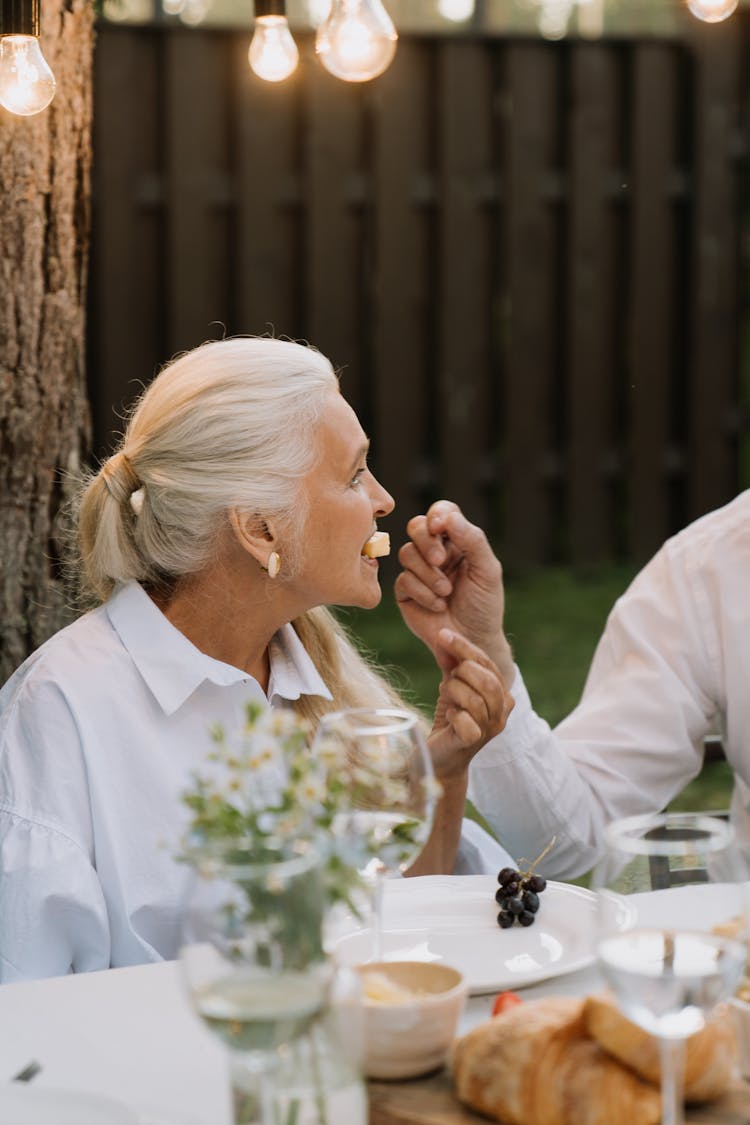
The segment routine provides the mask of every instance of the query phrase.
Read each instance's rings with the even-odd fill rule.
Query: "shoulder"
[[[101,677],[109,674],[108,670],[120,644],[108,620],[103,606],[87,613],[52,636],[26,659],[0,689],[0,735],[12,714],[22,707],[26,710],[31,706],[52,708],[58,719],[66,699],[70,704],[79,695],[86,697],[94,690]]]
[[[683,529],[666,542],[663,549],[674,561],[687,566],[705,564],[721,565],[729,557],[733,563],[740,556],[750,558],[750,489],[741,493],[727,504],[701,517]]]
[[[90,819],[86,777],[85,744],[81,719],[100,694],[102,677],[108,675],[105,654],[106,624],[102,610],[94,610],[54,635],[26,659],[0,691],[0,805],[6,816],[6,829],[14,816],[14,831],[28,831],[23,825],[32,825],[34,832],[62,834],[85,850],[90,842]]]
[[[719,590],[745,576],[750,570],[750,491],[744,491],[724,506],[708,513],[691,523],[668,539],[637,575],[626,594],[640,596],[647,593],[670,599],[696,588],[714,587]]]

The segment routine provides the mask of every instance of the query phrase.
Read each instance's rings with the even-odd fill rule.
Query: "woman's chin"
[[[374,582],[367,590],[363,590],[348,603],[351,607],[365,610],[374,609],[379,605],[382,599],[382,591],[378,583]]]

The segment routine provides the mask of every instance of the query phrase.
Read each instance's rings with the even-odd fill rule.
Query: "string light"
[[[249,62],[252,70],[261,78],[270,82],[283,81],[294,71],[298,64],[299,52],[290,31],[286,15],[285,0],[255,0],[255,27],[248,53]]]
[[[350,82],[362,82],[376,77],[388,67],[394,56],[398,36],[394,25],[380,0],[333,0],[329,15],[316,33],[316,51],[322,64],[331,74]]]
[[[0,104],[12,113],[22,116],[28,116],[41,112],[49,105],[55,93],[56,85],[52,72],[43,56],[39,43],[40,25],[39,0],[0,0]]]
[[[738,5],[738,0],[688,0],[688,7],[690,11],[696,18],[705,22],[714,23],[719,22],[729,17],[736,9]]]
[[[443,18],[455,23],[466,22],[474,17],[476,5],[476,0],[438,0],[438,12]]]

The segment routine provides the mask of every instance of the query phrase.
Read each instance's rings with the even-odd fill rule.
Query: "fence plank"
[[[316,63],[307,72],[306,123],[306,233],[304,250],[306,330],[309,339],[337,365],[344,368],[342,388],[348,399],[367,424],[368,410],[366,375],[368,356],[365,346],[364,293],[365,214],[369,185],[363,164],[363,102],[368,93],[357,85],[335,79]]]
[[[617,174],[622,155],[619,146],[620,53],[610,45],[585,44],[575,47],[572,53],[572,95],[568,141],[570,149],[570,282],[567,310],[570,326],[568,395],[567,516],[569,554],[575,562],[592,564],[611,556],[613,546],[611,476],[614,437],[617,319],[618,216],[614,194],[619,186]]]
[[[492,57],[484,44],[446,41],[439,51],[439,103],[438,140],[441,192],[441,219],[438,270],[438,335],[440,466],[441,490],[459,503],[469,518],[487,528],[490,517],[482,474],[488,469],[490,448],[498,440],[493,431],[491,378],[493,374],[491,338],[493,233],[491,219],[495,182],[491,173],[493,132]]]
[[[687,518],[692,518],[726,501],[736,491],[735,442],[731,428],[733,404],[736,400],[738,349],[737,319],[738,306],[737,186],[732,157],[737,140],[741,70],[740,39],[737,26],[730,22],[692,30],[692,47],[695,57],[695,201],[692,240],[694,257],[692,305],[688,322],[692,327],[692,366],[690,386],[690,468]]]
[[[548,560],[553,509],[550,500],[549,482],[558,467],[552,424],[553,392],[556,372],[558,296],[556,281],[559,269],[556,208],[561,188],[558,154],[559,124],[557,115],[560,52],[551,52],[543,45],[521,43],[508,45],[507,127],[508,163],[508,194],[503,218],[511,323],[508,375],[503,416],[506,456],[504,551],[507,560],[520,564]]]
[[[678,261],[675,211],[682,201],[672,198],[673,190],[681,181],[677,165],[679,59],[673,46],[646,42],[635,49],[633,80],[630,242],[631,249],[628,399],[630,492],[628,510],[628,554],[640,559],[650,556],[660,544],[671,521],[671,489],[679,471],[678,429],[679,405],[673,398],[678,353],[674,337]]]
[[[230,196],[228,138],[228,36],[200,30],[178,29],[167,38],[164,136],[166,153],[169,218],[167,227],[168,283],[166,288],[168,347],[170,354],[193,346],[206,339],[221,336],[230,312],[229,291],[229,218]]]
[[[302,281],[301,237],[302,188],[301,178],[300,109],[304,78],[299,68],[287,81],[272,84],[259,79],[249,68],[247,54],[249,36],[234,41],[232,53],[236,112],[235,135],[237,208],[234,283],[237,321],[239,332],[262,333],[272,329],[276,335],[302,336],[304,332],[301,297]],[[310,48],[309,40],[296,36],[304,59]]]
[[[164,357],[164,343],[160,281],[163,186],[160,161],[158,120],[159,78],[162,66],[163,40],[157,32],[106,26],[98,31],[95,58],[96,111],[94,120],[92,283],[90,287],[88,368],[96,454],[110,453],[114,434],[120,431],[123,407],[130,403]]]
[[[392,68],[376,82],[356,87],[331,78],[313,58],[311,36],[300,37],[303,59],[294,81],[275,88],[256,81],[244,62],[249,34],[178,28],[100,28],[97,56],[90,362],[97,447],[107,448],[116,407],[171,353],[227,329],[307,337],[345,368],[343,387],[373,437],[375,465],[395,493],[404,519],[445,489],[498,536],[506,563],[589,562],[621,552],[640,559],[676,527],[727,498],[739,487],[738,465],[741,276],[737,265],[744,173],[737,160],[747,106],[739,93],[750,15],[739,11],[725,26],[708,28],[689,18],[681,41],[605,43],[403,38]]]
[[[375,307],[373,330],[372,428],[374,433],[373,464],[397,503],[393,524],[397,541],[402,541],[404,524],[426,505],[435,482],[434,402],[430,394],[429,366],[431,350],[430,227],[434,201],[431,196],[430,104],[432,95],[429,53],[423,45],[408,40],[399,45],[398,57],[373,90],[374,191],[377,202],[374,219]]]

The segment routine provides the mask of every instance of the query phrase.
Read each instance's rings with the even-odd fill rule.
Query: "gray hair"
[[[81,559],[87,584],[101,601],[107,598],[116,582],[135,579],[148,583],[167,583],[200,570],[211,559],[220,526],[231,508],[274,519],[286,532],[284,566],[293,565],[301,481],[314,464],[315,448],[310,436],[319,419],[326,395],[339,389],[330,361],[310,346],[268,337],[242,337],[204,344],[168,363],[137,402],[119,449],[88,482],[80,500],[78,525]]]

